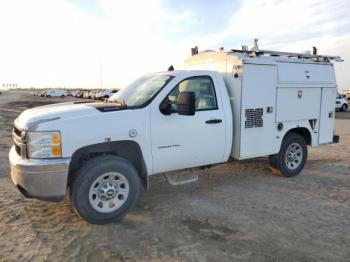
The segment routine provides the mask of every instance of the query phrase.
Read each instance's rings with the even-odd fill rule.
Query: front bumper
[[[23,194],[27,197],[31,197],[49,201],[59,201],[63,200],[66,192],[70,158],[54,159],[22,159],[16,152],[14,147],[12,147],[9,154],[9,158],[11,170],[11,177],[14,183],[20,191]]]

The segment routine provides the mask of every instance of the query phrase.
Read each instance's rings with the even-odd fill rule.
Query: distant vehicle
[[[41,97],[46,97],[46,95],[47,91],[42,91],[42,92],[37,95]]]
[[[93,99],[93,91],[89,91],[91,92],[88,92],[88,97],[86,98],[90,99]]]
[[[46,97],[59,97],[63,98],[67,96],[67,91],[65,90],[50,90],[46,92]]]
[[[95,99],[101,100],[102,99],[107,99],[111,97],[111,96],[119,91],[118,89],[113,89],[115,90],[105,90],[97,93],[95,97]]]
[[[96,91],[92,91],[90,95],[90,98],[96,100],[100,99],[99,98],[99,96],[100,92]]]
[[[35,92],[31,92],[31,95],[34,96],[39,96],[44,92],[33,91]]]
[[[337,92],[336,99],[336,104],[335,108],[340,111],[346,111],[348,108],[348,103],[346,97],[346,95],[338,93]]]
[[[89,91],[84,91],[83,94],[83,98],[89,99],[90,97],[91,99],[91,92]]]
[[[84,92],[79,90],[77,91],[75,91],[73,95],[74,97],[79,98],[83,98],[83,94]]]

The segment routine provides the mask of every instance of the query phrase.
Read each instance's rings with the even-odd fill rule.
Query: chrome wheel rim
[[[117,210],[124,204],[128,197],[129,193],[129,182],[123,174],[116,172],[109,172],[101,175],[92,183],[89,192],[89,201],[91,206],[97,211],[103,213],[110,213]]]
[[[297,143],[293,143],[286,149],[285,160],[286,166],[290,169],[295,169],[299,167],[301,163],[303,158],[303,154],[302,147]]]

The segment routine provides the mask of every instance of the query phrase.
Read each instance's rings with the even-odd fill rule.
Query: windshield
[[[136,80],[126,87],[121,89],[121,90],[110,97],[109,101],[114,102],[120,102],[129,107],[135,107],[142,106],[150,102],[157,93],[173,78],[173,76],[165,75],[146,75]]]

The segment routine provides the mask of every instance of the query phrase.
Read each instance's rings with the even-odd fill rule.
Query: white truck
[[[50,90],[46,91],[46,97],[50,98],[51,97],[59,97],[63,98],[67,97],[68,94],[66,90],[57,89],[55,90]]]
[[[332,60],[341,60],[337,57],[241,49],[213,51],[198,53],[186,60],[183,70],[161,72],[145,75],[121,90],[105,102],[74,102],[43,106],[24,111],[14,122],[13,137],[14,144],[9,153],[12,181],[25,196],[54,201],[63,200],[68,190],[74,210],[84,219],[91,223],[102,224],[117,220],[134,205],[141,187],[148,188],[148,176],[171,171],[204,167],[225,162],[232,158],[240,160],[258,157],[269,156],[271,166],[280,171],[283,176],[292,177],[300,173],[307,159],[307,145],[316,147],[322,144],[338,142],[339,138],[333,134],[335,110],[336,82]],[[167,173],[166,178],[170,184],[177,185],[195,181],[197,177],[195,173],[177,180]]]
[[[118,92],[118,90],[114,89],[116,90],[104,90],[100,92],[97,92],[94,98],[94,99],[98,100],[107,99],[109,98],[114,94]]]
[[[347,111],[348,107],[348,102],[345,94],[343,94],[337,93],[336,98],[336,104],[335,108],[339,110],[340,111]]]

